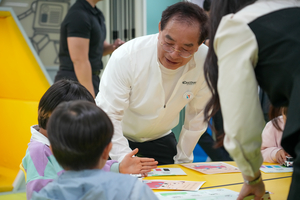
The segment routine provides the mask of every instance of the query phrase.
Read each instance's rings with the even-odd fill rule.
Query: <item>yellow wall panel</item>
[[[26,149],[31,137],[30,126],[37,124],[37,114],[38,102],[23,101],[19,100],[5,99],[0,99],[0,108],[1,112],[0,117],[1,125],[0,131],[1,135],[0,144],[0,166],[6,167],[12,169],[18,170],[22,159],[25,155]]]
[[[31,137],[30,126],[37,124],[37,115],[38,103],[40,99],[52,82],[49,77],[19,22],[17,18],[11,9],[0,7],[0,91],[0,120],[1,124],[0,129],[0,192],[11,190],[13,182],[19,170],[19,165],[25,155],[27,147]]]

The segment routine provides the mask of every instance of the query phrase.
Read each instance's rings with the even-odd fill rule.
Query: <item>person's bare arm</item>
[[[89,39],[76,37],[68,37],[67,39],[70,56],[74,66],[74,70],[77,78],[80,83],[86,88],[87,88],[90,93],[95,97],[95,94],[92,82],[92,70],[88,55],[89,51]]]
[[[103,48],[103,56],[105,56],[112,53],[113,51],[123,44],[124,44],[124,40],[123,42],[122,40],[118,38],[118,39],[115,40],[113,44],[110,44],[106,41],[104,41]]]

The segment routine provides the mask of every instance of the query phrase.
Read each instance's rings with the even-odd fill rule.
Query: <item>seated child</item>
[[[63,102],[55,109],[48,122],[48,137],[51,145],[50,147],[57,161],[65,170],[58,178],[49,183],[39,192],[34,192],[32,196],[32,200],[39,199],[70,199],[74,200],[79,199],[97,199],[114,200],[124,199],[153,200],[158,199],[149,187],[134,177],[127,175],[109,172],[102,170],[109,156],[112,145],[111,140],[114,132],[112,123],[106,113],[94,104],[86,101],[79,100],[71,102]]]
[[[80,100],[84,100],[95,103],[94,99],[85,87],[76,82],[69,80],[62,80],[55,83],[48,89],[39,102],[38,111],[38,124],[31,127],[32,136],[25,156],[22,161],[23,166],[27,172],[26,189],[27,195],[27,199],[31,199],[32,191],[38,191],[63,172],[63,170],[57,162],[49,148],[50,143],[49,142],[47,132],[47,123],[50,116],[54,109],[63,101]],[[103,169],[103,170],[124,173],[130,173],[134,174],[141,173],[146,173],[152,170],[150,169],[156,167],[157,163],[154,159],[133,157],[139,150],[135,149],[125,157],[120,164],[116,161],[111,160],[107,161]]]
[[[281,145],[281,141],[284,127],[285,126],[286,118],[286,108],[282,108],[282,116],[280,116],[268,122],[265,127],[262,133],[262,141],[261,152],[263,156],[264,162],[275,163],[284,164],[286,160],[286,156],[289,156],[283,149]]]

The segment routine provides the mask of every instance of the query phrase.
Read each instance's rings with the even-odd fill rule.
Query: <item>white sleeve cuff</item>
[[[177,155],[175,156],[174,157],[175,164],[193,162],[193,151],[199,139],[206,129],[205,129],[198,131],[190,131],[184,128],[184,126],[183,126],[180,134],[177,146]]]

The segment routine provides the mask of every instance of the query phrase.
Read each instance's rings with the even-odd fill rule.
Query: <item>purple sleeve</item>
[[[54,181],[52,180],[54,179],[38,179],[31,181],[26,184],[26,195],[28,200],[31,199],[32,195],[34,191],[37,192],[38,192],[50,182]]]
[[[26,155],[22,162],[27,173],[27,177],[26,190],[27,199],[31,199],[31,197],[34,191],[38,192],[50,182],[52,182],[58,175],[62,173],[63,170],[58,172],[57,169],[59,168],[55,168],[56,162],[57,162],[53,156],[52,152],[51,152],[50,148],[42,143],[34,141],[31,141],[28,148],[28,155],[26,152]]]
[[[102,169],[102,170],[106,171],[110,171],[110,169],[113,163],[117,163],[119,161],[113,160],[107,160],[106,164],[105,165]]]

